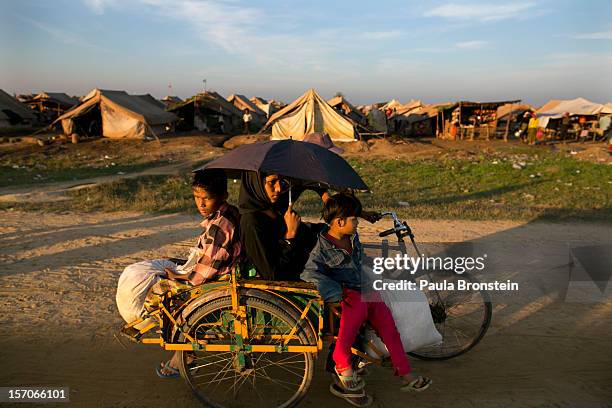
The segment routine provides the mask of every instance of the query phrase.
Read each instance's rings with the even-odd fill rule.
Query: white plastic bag
[[[406,352],[416,350],[420,348],[437,344],[442,343],[442,336],[435,327],[427,298],[424,293],[419,290],[386,290],[378,292],[382,299],[391,311],[403,345]]]
[[[144,307],[144,302],[149,289],[166,274],[165,268],[176,269],[176,265],[169,260],[159,259],[139,262],[126,267],[119,278],[116,299],[118,309],[123,319],[128,323],[130,323],[140,318]]]

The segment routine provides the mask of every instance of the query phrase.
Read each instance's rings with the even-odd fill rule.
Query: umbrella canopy
[[[338,190],[349,188],[362,191],[370,191],[366,184],[350,165],[340,156],[316,144],[291,140],[280,140],[276,141],[267,141],[244,145],[205,165],[194,171],[216,168],[225,170],[229,177],[237,178],[242,171],[251,171],[278,174],[292,179],[302,185],[316,185]]]

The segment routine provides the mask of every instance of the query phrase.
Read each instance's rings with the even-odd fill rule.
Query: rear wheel
[[[182,353],[180,370],[188,385],[205,406],[214,407],[293,407],[303,398],[312,380],[314,361],[312,353],[266,352],[218,352],[191,351]],[[248,338],[243,340],[245,345],[267,344],[283,344],[282,336],[288,334],[299,319],[299,314],[293,309],[280,307],[266,300],[246,295],[243,299],[247,308],[249,332]],[[229,344],[236,345],[238,340],[234,333],[234,321],[230,297],[222,297],[204,305],[195,311],[188,319],[189,334],[197,340],[206,340],[208,344]],[[307,331],[301,324],[289,345],[309,345]]]
[[[452,358],[467,352],[481,340],[489,327],[492,315],[492,307],[489,293],[484,290],[457,290],[458,279],[464,280],[468,282],[477,283],[477,279],[466,273],[462,274],[453,273],[437,272],[415,278],[416,283],[424,278],[431,283],[441,283],[445,281],[454,285],[454,290],[425,289],[424,292],[427,296],[435,325],[442,336],[443,340],[440,344],[419,349],[408,353],[411,356],[427,360],[442,360]]]

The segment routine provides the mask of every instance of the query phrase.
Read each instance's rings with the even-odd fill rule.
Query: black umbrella
[[[337,190],[348,188],[363,191],[369,191],[369,188],[348,162],[338,155],[318,145],[312,143],[289,140],[259,142],[239,147],[195,170],[195,171],[214,168],[226,170],[228,177],[239,178],[241,171],[251,171],[278,174],[295,180],[296,184],[307,185],[316,185]]]

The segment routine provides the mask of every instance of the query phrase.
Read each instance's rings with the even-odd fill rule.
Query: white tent
[[[249,110],[253,119],[252,121],[255,126],[259,128],[265,124],[267,120],[267,114],[262,110],[255,104],[248,99],[244,95],[236,94],[232,94],[226,99],[242,112],[246,109]]]
[[[293,138],[295,140],[302,140],[305,135],[316,132],[324,132],[328,134],[333,141],[338,141],[342,142],[355,141],[357,137],[353,123],[348,119],[337,112],[323,99],[318,95],[314,89],[310,89],[297,99],[271,116],[262,131],[272,127],[272,135],[271,140],[277,140]]]
[[[580,97],[575,99],[558,101],[559,103],[550,108],[546,109],[546,105],[536,112],[539,119],[539,127],[546,127],[550,119],[557,119],[562,117],[565,113],[569,113],[570,116],[583,115],[589,116],[590,115],[596,115],[605,111],[606,107],[601,104],[592,102]]]
[[[130,95],[123,91],[115,91],[94,89],[82,99],[81,104],[57,118],[52,124],[61,122],[63,130],[67,134],[75,133],[78,126],[85,127],[87,123],[78,123],[80,118],[88,122],[100,120],[102,136],[110,138],[143,138],[148,134],[155,135],[162,132],[165,125],[177,120],[177,116],[172,113],[164,111],[159,102],[149,95]]]

